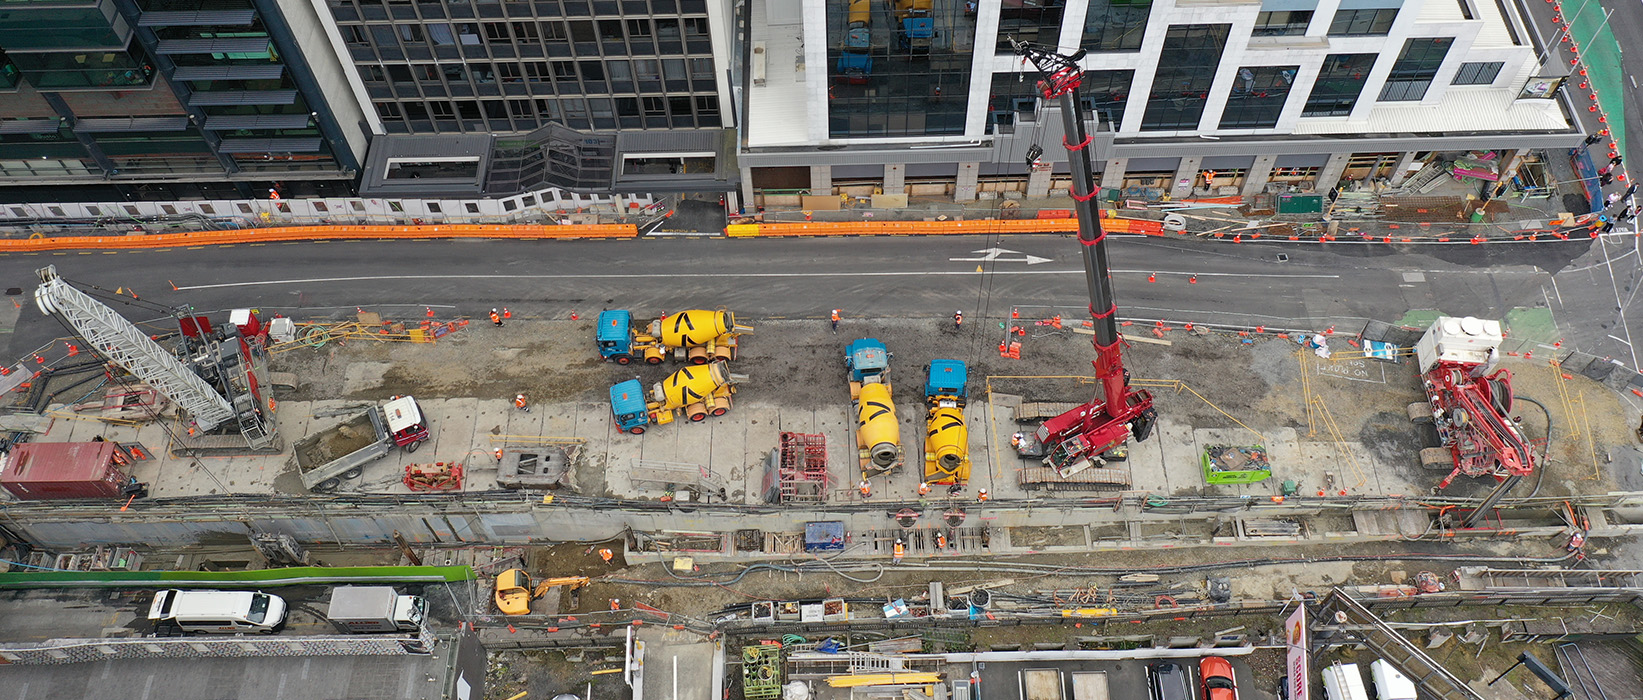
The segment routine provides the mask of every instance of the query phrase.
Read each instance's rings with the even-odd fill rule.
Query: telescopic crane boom
[[[276,439],[273,421],[260,410],[253,379],[225,394],[115,311],[64,280],[51,265],[37,271],[41,283],[33,296],[42,314],[58,316],[86,341],[88,348],[100,353],[176,403],[191,416],[198,431],[205,433],[231,423],[253,450],[274,445]],[[220,350],[210,354],[220,376],[224,366],[238,363],[238,355],[230,347],[226,363]]]
[[[1121,456],[1129,439],[1144,440],[1149,436],[1157,415],[1150,392],[1130,388],[1128,373],[1123,366],[1108,255],[1094,200],[1096,192],[1091,150],[1092,139],[1086,131],[1083,109],[1077,93],[1084,73],[1078,62],[1086,53],[1082,50],[1068,56],[1025,43],[1011,41],[1017,53],[1033,63],[1043,77],[1037,85],[1046,99],[1059,101],[1072,174],[1071,192],[1075,205],[1094,330],[1095,370],[1103,395],[1041,425],[1036,436],[1046,449],[1045,463],[1063,477]]]

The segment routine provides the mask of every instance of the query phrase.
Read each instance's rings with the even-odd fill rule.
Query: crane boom
[[[95,349],[172,400],[189,413],[202,431],[208,431],[236,417],[232,405],[206,382],[169,352],[112,309],[70,285],[59,276],[53,265],[37,271],[41,282],[35,293],[35,302],[43,314],[60,316]]]
[[[1032,63],[1044,77],[1037,85],[1045,98],[1059,101],[1072,175],[1071,195],[1075,205],[1094,335],[1096,377],[1102,388],[1102,396],[1043,423],[1035,435],[1048,452],[1044,460],[1061,478],[1122,456],[1129,440],[1146,440],[1156,418],[1152,397],[1148,391],[1132,389],[1123,363],[1109,259],[1095,201],[1096,190],[1091,150],[1092,137],[1086,132],[1083,110],[1076,91],[1083,79],[1082,49],[1070,56],[1028,44],[1011,41],[1017,52]]]

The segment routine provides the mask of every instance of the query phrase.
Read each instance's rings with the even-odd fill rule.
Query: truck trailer
[[[293,449],[299,475],[305,486],[311,490],[328,491],[337,488],[342,479],[358,477],[363,466],[388,454],[394,446],[403,446],[408,453],[413,452],[430,437],[429,424],[412,396],[397,396],[378,406],[373,406],[336,426],[298,441]]]

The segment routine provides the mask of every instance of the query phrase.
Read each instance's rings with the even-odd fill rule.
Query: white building
[[[1065,186],[1060,120],[1035,89],[1036,74],[1009,50],[1006,37],[1056,46],[1065,54],[1084,48],[1084,105],[1101,115],[1102,186],[1171,194],[1255,194],[1265,190],[1326,190],[1344,179],[1381,177],[1398,183],[1431,152],[1478,152],[1486,166],[1509,172],[1526,150],[1575,147],[1585,134],[1559,84],[1566,67],[1539,59],[1545,28],[1535,26],[1518,0],[921,0],[751,0],[740,163],[742,199],[757,206],[764,195],[791,192],[949,194],[961,202],[977,198],[977,192],[1019,191],[1032,198]],[[1045,149],[1044,164],[1030,167],[1024,154],[1035,142]]]

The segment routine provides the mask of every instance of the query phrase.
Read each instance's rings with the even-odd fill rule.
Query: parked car
[[[1238,694],[1233,667],[1225,657],[1211,656],[1202,659],[1199,668],[1204,700],[1238,700]]]
[[[1149,687],[1152,700],[1195,700],[1188,668],[1176,662],[1162,662],[1148,666]]]

